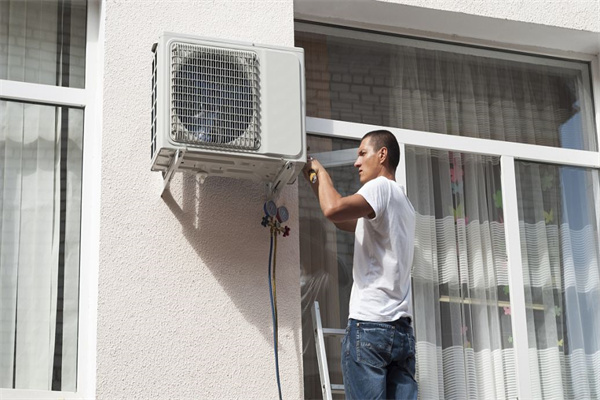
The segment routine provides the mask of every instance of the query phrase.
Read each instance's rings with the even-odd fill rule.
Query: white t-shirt
[[[349,318],[375,322],[387,322],[396,320],[402,317],[412,317],[411,280],[411,270],[413,255],[415,224],[415,211],[407,197],[399,184],[385,177],[379,177],[366,183],[357,193],[365,198],[376,214],[375,218],[359,218],[356,225],[353,268],[354,281],[351,294],[349,310]]]

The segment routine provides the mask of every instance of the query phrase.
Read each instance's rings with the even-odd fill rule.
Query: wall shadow
[[[213,276],[234,304],[247,323],[254,325],[268,343],[272,343],[273,334],[268,282],[268,262],[271,231],[260,224],[264,214],[263,207],[266,197],[266,191],[262,184],[251,181],[216,177],[208,177],[203,185],[193,174],[183,174],[181,181],[181,191],[173,190],[174,194],[167,190],[163,196],[163,200],[181,225],[183,235],[197,255],[199,260]],[[291,328],[297,337],[301,324],[300,317],[299,249],[298,228],[291,225],[292,231],[289,238],[278,237],[276,276],[277,280],[279,340],[283,340],[281,328]],[[276,201],[278,206],[285,205],[291,213],[297,213],[297,201],[290,196],[296,191],[286,187]],[[295,336],[297,358],[302,359],[300,340]],[[298,220],[292,216],[288,224]]]

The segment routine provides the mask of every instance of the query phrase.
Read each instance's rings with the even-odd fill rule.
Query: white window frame
[[[405,152],[406,146],[411,146],[500,157],[501,165],[501,178],[504,212],[506,216],[505,233],[508,262],[509,282],[511,289],[510,304],[512,312],[512,329],[518,394],[519,398],[532,398],[529,359],[529,350],[520,235],[519,229],[515,161],[523,160],[558,165],[565,165],[600,170],[600,99],[600,63],[597,55],[578,53],[567,53],[545,49],[527,49],[527,55],[520,54],[516,56],[508,52],[502,53],[497,50],[522,51],[517,47],[498,47],[497,43],[490,43],[489,50],[465,46],[474,45],[481,46],[481,42],[473,43],[466,41],[461,42],[462,46],[457,44],[443,44],[415,39],[401,38],[403,44],[409,42],[422,48],[451,50],[465,54],[487,54],[493,57],[521,61],[530,57],[538,64],[548,62],[554,65],[560,64],[561,60],[547,60],[535,58],[533,56],[545,56],[566,58],[590,63],[592,85],[584,81],[584,85],[592,86],[594,105],[597,151],[588,151],[467,137],[462,137],[443,134],[311,117],[306,118],[306,133],[336,138],[360,140],[365,133],[372,130],[384,128],[392,132],[400,143],[401,160],[396,176],[399,183],[406,188],[406,175]],[[400,39],[393,36],[326,26],[297,22],[294,30],[324,34],[331,34],[348,38],[397,44]],[[596,196],[600,195],[600,185],[596,181],[593,189]],[[600,214],[596,215],[600,226]],[[354,161],[348,158],[348,165]],[[567,64],[572,68],[574,64]],[[600,205],[596,205],[598,212]]]
[[[96,342],[98,283],[101,169],[102,98],[101,94],[103,65],[104,11],[103,0],[87,0],[86,61],[85,68],[85,88],[70,88],[5,80],[0,80],[0,100],[40,103],[52,106],[61,106],[83,108],[84,114],[84,133],[83,148],[80,253],[80,281],[78,349],[77,392],[13,389],[0,389],[0,399],[95,399],[96,383]]]

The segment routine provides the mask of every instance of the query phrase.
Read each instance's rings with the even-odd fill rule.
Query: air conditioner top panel
[[[165,43],[172,39],[176,40],[187,41],[200,44],[217,46],[218,47],[238,47],[241,49],[247,49],[248,47],[252,47],[283,51],[286,52],[294,51],[304,55],[304,49],[299,47],[291,47],[272,45],[262,44],[224,39],[204,37],[195,35],[182,34],[171,32],[163,32],[160,37]]]

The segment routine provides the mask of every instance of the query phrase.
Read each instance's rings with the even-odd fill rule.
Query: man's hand
[[[319,161],[315,159],[310,156],[307,157],[307,162],[304,167],[302,171],[303,174],[306,180],[310,183],[312,183],[310,179],[310,174],[311,170],[318,175],[320,170],[323,170],[324,168]]]
[[[361,195],[357,194],[345,197],[341,196],[334,187],[331,178],[326,170],[319,161],[309,156],[307,162],[302,171],[304,176],[309,183],[319,202],[322,211],[325,217],[335,224],[339,229],[354,232],[358,218],[365,217],[370,218],[374,218],[375,214],[372,208],[365,199]],[[318,179],[315,183],[310,180],[310,172],[312,170],[318,175]]]

